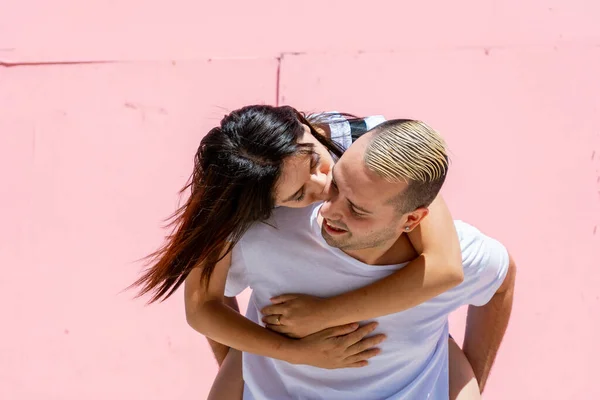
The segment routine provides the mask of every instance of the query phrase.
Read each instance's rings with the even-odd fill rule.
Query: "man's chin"
[[[321,232],[323,238],[329,246],[338,248],[342,246],[342,243],[338,240],[328,233],[324,227],[322,227]]]

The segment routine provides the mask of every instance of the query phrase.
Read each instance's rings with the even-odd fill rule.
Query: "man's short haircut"
[[[390,182],[407,182],[408,187],[392,200],[401,213],[411,212],[421,207],[428,207],[438,195],[447,175],[449,164],[445,142],[441,136],[433,129],[421,121],[401,119],[387,121],[379,125],[372,130],[373,136],[366,149],[364,158],[367,168]]]

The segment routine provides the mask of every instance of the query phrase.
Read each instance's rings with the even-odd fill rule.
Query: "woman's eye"
[[[302,193],[294,200],[297,202],[298,202],[302,201],[305,197],[305,193],[303,190]]]

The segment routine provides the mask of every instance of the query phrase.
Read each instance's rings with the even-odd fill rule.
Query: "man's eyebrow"
[[[357,210],[367,214],[372,214],[372,212],[364,208],[357,205],[350,200],[346,198],[346,200],[349,204],[349,205]],[[332,168],[332,183],[337,189],[338,187],[334,176],[335,168],[335,164]]]
[[[368,214],[372,214],[372,212],[365,209],[364,208],[357,205],[352,202],[348,199],[347,198],[348,203],[354,208],[364,213]]]

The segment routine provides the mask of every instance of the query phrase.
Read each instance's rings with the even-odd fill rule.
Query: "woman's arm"
[[[227,346],[215,341],[207,336],[207,340],[218,364],[221,367],[230,349],[231,348]],[[224,304],[231,308],[235,311],[239,313],[239,306],[236,297],[224,297]]]
[[[270,329],[296,337],[302,337],[316,330],[351,322],[367,320],[403,311],[416,306],[460,284],[463,279],[462,261],[460,245],[451,215],[443,199],[439,195],[429,207],[429,214],[413,232],[409,233],[409,238],[420,256],[393,274],[370,285],[327,299],[316,298],[311,296],[290,294],[277,297],[273,299],[274,304],[262,310],[265,322],[273,324],[273,315],[282,315],[279,319],[280,325],[267,325]]]
[[[197,267],[190,273],[185,282],[185,304],[187,320],[190,326],[207,337],[226,346],[242,351],[287,361],[291,363],[311,365],[324,368],[358,367],[366,365],[366,360],[379,352],[371,348],[385,339],[384,335],[378,335],[363,339],[376,328],[376,324],[368,324],[359,328],[359,324],[350,324],[325,330],[300,340],[294,340],[264,328],[241,315],[224,303],[224,290],[231,259],[231,252],[217,263],[207,288],[201,282],[201,270]]]
[[[212,275],[207,290],[201,282],[201,268],[195,268],[188,276],[185,283],[185,303],[187,322],[191,327],[213,340],[228,346],[255,353],[261,353],[266,356],[275,358],[282,357],[279,350],[286,347],[290,342],[278,334],[266,331],[261,327],[241,315],[225,304],[224,293],[226,279],[231,259],[231,254],[227,254],[217,265]],[[249,342],[247,334],[252,336],[253,340]]]

